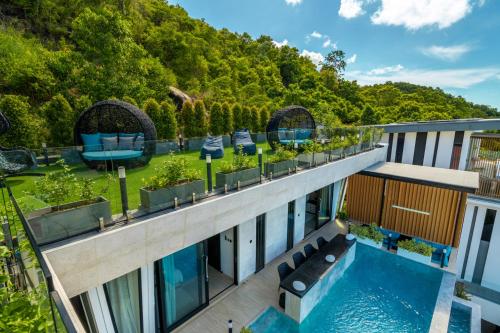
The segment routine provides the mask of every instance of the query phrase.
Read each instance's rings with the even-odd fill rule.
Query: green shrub
[[[49,130],[49,140],[48,144],[52,146],[71,145],[73,142],[73,129],[75,121],[75,114],[72,108],[66,99],[60,94],[53,96],[51,100],[43,106],[43,110],[45,117],[47,126]]]
[[[187,101],[183,103],[183,104],[181,112],[181,116],[184,134],[185,137],[188,138],[196,136],[195,122],[194,115],[194,110],[193,105],[191,102]]]
[[[342,220],[347,220],[348,218],[348,213],[344,210],[340,210],[338,213],[338,218]]]
[[[243,147],[240,146],[240,148],[237,154],[235,154],[232,162],[222,161],[220,166],[219,171],[226,174],[239,171],[253,168],[257,167],[257,163],[254,158],[243,153]]]
[[[232,109],[233,119],[233,130],[236,131],[241,129],[245,127],[244,126],[242,120],[242,111],[243,113],[241,106],[238,104],[234,104]]]
[[[457,282],[455,286],[455,296],[459,297],[460,298],[469,301],[471,300],[471,298],[465,287],[464,283],[460,282]]]
[[[260,130],[260,113],[257,107],[253,107],[251,110],[251,125],[249,129],[251,131],[254,133],[258,133]]]
[[[250,108],[246,106],[242,109],[241,117],[242,127],[240,128],[245,128],[249,130],[250,132],[252,129],[252,112]]]
[[[185,157],[172,157],[166,160],[159,166],[155,168],[155,175],[149,178],[147,181],[143,180],[144,186],[146,189],[151,191],[172,186],[190,182],[201,179],[200,171],[189,167],[189,164]]]
[[[215,136],[221,135],[225,132],[224,131],[223,121],[224,123],[222,107],[220,103],[216,102],[214,103],[213,103],[210,109],[210,133]]]
[[[264,106],[260,110],[260,126],[259,130],[262,132],[265,132],[269,121],[269,112],[268,108]]]
[[[277,163],[282,161],[291,160],[295,158],[297,154],[296,151],[287,149],[284,147],[280,145],[275,149],[275,153],[268,158],[269,163]]]
[[[176,138],[177,130],[176,108],[174,104],[168,100],[166,100],[161,103],[162,115],[162,121],[163,125],[162,128],[162,132],[163,138],[171,140]]]
[[[409,240],[406,240],[398,242],[398,248],[401,248],[411,252],[417,253],[426,256],[431,256],[433,251],[433,247],[429,245],[422,242],[417,242],[413,239]]]
[[[305,154],[308,154],[319,153],[324,151],[325,147],[318,142],[312,141],[308,141],[307,143],[302,146],[302,149]]]
[[[364,239],[370,239],[378,243],[382,242],[384,238],[384,236],[379,230],[376,224],[371,224],[367,226],[352,224],[350,227],[351,233],[356,235],[358,237]]]
[[[143,106],[143,110],[151,119],[154,124],[157,131],[157,135],[159,139],[163,139],[163,130],[162,126],[163,122],[162,115],[162,110],[160,104],[153,98],[149,98],[144,102]]]
[[[232,132],[233,128],[233,112],[229,104],[229,103],[226,102],[222,104],[222,114],[223,122],[222,120],[223,130],[223,134],[228,134]]]
[[[240,333],[253,333],[253,332],[250,328],[246,327],[243,327],[240,331]]]
[[[123,101],[133,105],[137,107],[139,106],[137,105],[139,105],[135,99],[129,96],[124,96],[122,99]]]
[[[195,136],[199,137],[203,137],[207,135],[208,128],[207,125],[206,109],[203,101],[201,100],[196,100],[194,106],[194,129],[193,129]]]

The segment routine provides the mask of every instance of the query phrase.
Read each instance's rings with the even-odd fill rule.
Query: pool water
[[[249,326],[254,333],[269,333],[284,332],[294,333],[367,332],[428,332],[432,317],[443,273],[437,269],[358,243],[355,260],[324,298],[300,325],[282,313],[271,307]]]
[[[453,305],[451,309],[450,318],[448,329],[448,333],[469,333],[471,325],[471,314],[469,310]]]

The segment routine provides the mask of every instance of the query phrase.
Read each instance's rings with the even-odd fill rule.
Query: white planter
[[[430,265],[431,265],[431,256],[426,256],[400,248],[399,247],[396,254],[406,258],[423,264]]]
[[[367,238],[361,238],[356,235],[356,238],[357,242],[376,248],[381,248],[382,244],[381,242],[375,242],[374,240]]]

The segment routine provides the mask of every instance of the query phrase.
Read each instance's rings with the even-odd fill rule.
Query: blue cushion
[[[96,151],[102,151],[101,138],[99,133],[94,133],[96,134],[81,134],[81,136],[83,143],[84,147],[84,151],[89,151],[87,152]]]
[[[117,138],[118,134],[116,133],[99,133],[102,139],[102,137],[114,137],[116,136]]]
[[[84,159],[92,161],[120,160],[137,158],[142,156],[142,151],[128,150],[118,150],[114,151],[110,151],[88,152],[84,152],[82,155]]]
[[[101,137],[102,147],[103,145],[103,150],[108,151],[118,150],[118,137],[116,136],[112,137]]]
[[[134,146],[134,137],[121,137],[118,143],[118,149],[121,150],[133,150]]]
[[[126,137],[131,137],[135,138],[138,134],[139,133],[119,133],[119,138]]]
[[[145,143],[144,136],[138,135],[135,140],[134,143],[134,150],[138,151],[142,151],[144,147],[144,141]]]

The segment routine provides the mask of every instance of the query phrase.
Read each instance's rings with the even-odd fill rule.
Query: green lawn
[[[71,166],[73,172],[78,176],[85,177],[89,177],[95,180],[95,188],[99,190],[105,187],[109,183],[109,189],[104,195],[111,203],[113,213],[117,213],[121,212],[121,205],[118,178],[116,170],[107,172],[113,175],[111,183],[105,171],[98,171],[89,169],[83,164]],[[143,180],[148,178],[154,174],[156,167],[162,163],[165,159],[170,158],[170,155],[159,155],[153,157],[148,166],[127,170],[127,189],[129,201],[129,209],[136,209],[140,206],[139,190],[143,185]],[[28,194],[33,191],[33,182],[38,178],[25,176],[21,177],[9,178],[7,182],[11,187],[16,198],[21,202],[28,203],[31,207],[36,208],[44,205]],[[177,153],[175,156],[182,156],[186,158],[192,167],[201,171],[202,176],[206,179],[206,161],[199,158],[199,151]],[[229,161],[233,159],[233,147],[225,148],[224,159],[212,160],[212,169],[213,183],[215,186],[215,174],[222,160]],[[45,173],[58,170],[57,166],[51,166],[47,167],[41,167],[32,171]],[[271,153],[269,145],[266,143],[256,145],[263,148],[265,162],[267,154]],[[257,161],[257,154],[255,158]]]

